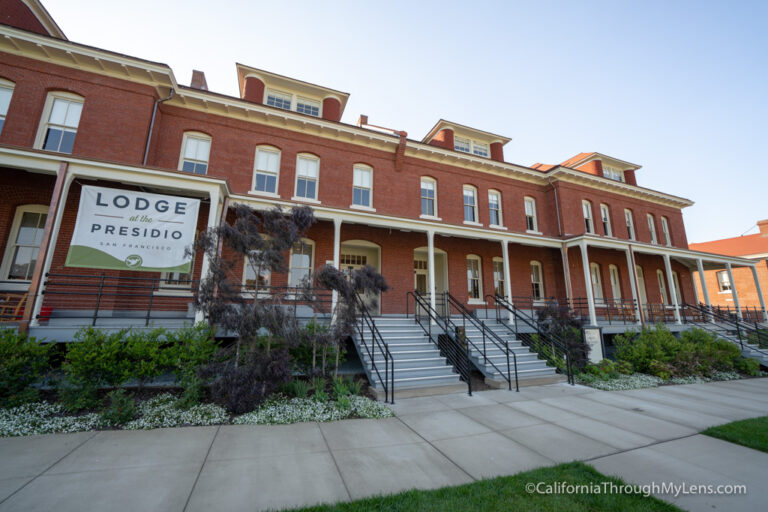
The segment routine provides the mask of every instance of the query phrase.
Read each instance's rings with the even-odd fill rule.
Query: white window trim
[[[665,238],[665,246],[672,246],[671,234],[669,230],[669,224],[668,220],[666,216],[661,216],[661,220],[662,232]]]
[[[612,222],[611,223],[610,209],[607,204],[600,204],[601,221],[604,231],[604,236],[613,237]]]
[[[310,274],[314,271],[315,267],[315,243],[312,239],[303,238],[299,241],[311,248],[310,265],[309,270]],[[287,279],[287,286],[290,287],[292,280],[292,268],[291,263],[293,252],[293,247],[291,247],[289,254],[289,258],[288,267],[289,267]]]
[[[490,158],[491,150],[489,143],[483,143],[467,137],[458,136],[454,136],[454,150],[463,153],[483,158]],[[456,148],[456,139],[460,139],[469,143],[469,151],[466,152]],[[487,154],[485,155],[475,154],[475,146],[483,146]]]
[[[11,97],[9,101],[9,111],[10,109],[10,104],[13,100],[13,95],[15,91],[15,83],[9,80],[4,79],[0,78],[0,88],[10,90],[11,94]],[[0,113],[0,118],[1,116],[3,120],[7,120],[7,111],[4,113]],[[4,125],[3,128],[4,130]]]
[[[622,300],[621,283],[621,278],[619,270],[617,266],[612,263],[609,267],[609,275],[611,287],[612,297],[613,301],[618,301]],[[616,281],[614,284],[614,276]]]
[[[374,168],[366,164],[353,164],[353,182],[352,186],[353,194],[353,201],[351,205],[350,203],[350,208],[355,209],[366,211],[374,212],[377,210],[373,207],[374,191]],[[354,191],[355,187],[354,182],[354,171],[357,169],[367,171],[370,173],[370,179],[371,185],[369,189],[370,205],[367,206],[354,204]]]
[[[504,274],[504,262],[503,258],[499,257],[492,257],[492,274],[494,289],[495,294],[497,285],[495,267],[497,263],[500,263],[502,267],[502,270],[500,282],[505,283],[502,287],[500,295],[505,298],[506,294],[505,290],[506,284],[504,281],[505,272]]]
[[[500,229],[504,229],[504,222],[502,202],[502,194],[499,190],[493,189],[489,189],[488,193],[489,203],[489,227]],[[491,223],[490,220],[492,208],[491,207],[491,196],[495,194],[498,199],[498,223],[496,224]]]
[[[657,269],[657,279],[660,290],[660,294],[662,303],[668,306],[670,305],[668,289],[664,273],[661,269]]]
[[[421,204],[422,198],[421,191],[422,187],[422,183],[426,181],[432,183],[434,188],[434,196],[433,200],[434,208],[434,215],[430,215],[422,213],[420,214],[420,218],[424,219],[441,221],[442,220],[439,216],[438,203],[438,184],[436,179],[425,176],[420,177],[419,198],[419,210],[421,213]]]
[[[678,273],[676,271],[672,271],[672,278],[675,288],[675,294],[678,304],[679,305],[683,304],[682,295],[682,291],[680,286],[679,277]]]
[[[43,147],[53,105],[55,99],[60,99],[82,103],[84,111],[85,98],[79,95],[62,91],[52,91],[47,94],[46,100],[38,128],[34,144],[34,149],[43,149]],[[81,113],[81,117],[78,123],[76,134],[79,132],[79,122],[82,121],[82,111]]]
[[[477,188],[471,185],[464,184],[462,190],[462,212],[464,220],[464,224],[476,226],[483,226],[479,221],[478,192]],[[465,211],[466,205],[464,201],[466,191],[471,191],[474,199],[473,203],[473,214],[474,220],[467,220]]]
[[[733,286],[726,270],[720,270],[722,271],[717,271],[715,275],[718,287],[718,293],[731,294]],[[721,275],[725,276],[725,279],[728,283],[729,289],[725,290],[724,291],[720,277]]]
[[[631,228],[631,234],[628,229],[627,235],[629,240],[636,241],[636,231],[634,221],[634,216],[632,210],[625,208],[624,211],[625,219],[625,223],[628,228]],[[629,223],[626,221],[629,220]]]
[[[473,298],[469,297],[469,282],[467,283],[468,287],[467,292],[468,293],[467,304],[476,305],[485,304],[483,290],[483,278],[482,259],[479,255],[471,254],[466,255],[466,261],[473,260],[477,261],[478,275],[478,298]]]
[[[533,274],[532,267],[536,266],[538,268],[538,272],[540,281],[538,282],[540,290],[541,297],[534,296],[533,291],[533,286],[531,289],[531,296],[534,302],[541,301],[545,300],[546,297],[545,284],[543,272],[543,266],[540,261],[534,260],[529,261],[529,272],[531,279],[531,284],[533,284]]]
[[[294,192],[292,200],[316,204],[321,204],[319,197],[320,170],[320,158],[315,155],[308,153],[298,153],[296,160],[294,188]],[[317,176],[315,179],[315,197],[313,198],[300,197],[297,193],[298,192],[299,168],[298,162],[300,158],[317,160]]]
[[[323,100],[302,95],[287,91],[283,91],[278,89],[270,88],[265,87],[262,104],[265,106],[271,107],[267,103],[269,94],[271,92],[286,96],[291,96],[291,102],[290,107],[288,110],[297,113],[298,101],[300,99],[307,101],[316,102],[319,104],[319,112],[317,118],[323,118]],[[315,116],[308,114],[303,114],[314,118]],[[285,110],[278,107],[272,107],[280,110]]]
[[[266,197],[279,198],[280,171],[282,162],[282,153],[280,149],[270,145],[258,145],[255,150],[254,155],[254,163],[251,190],[247,193]],[[275,153],[278,155],[277,172],[275,173],[276,181],[275,192],[260,191],[256,190],[256,176],[258,171],[257,167],[258,159],[258,154],[260,150],[267,152]]]
[[[209,143],[209,150],[208,159],[206,162],[206,171],[205,175],[208,175],[208,171],[210,170],[210,153],[212,150],[212,137],[204,133],[195,131],[185,131],[183,135],[179,157],[177,168],[178,171],[183,171],[184,156],[188,139],[193,138],[201,140],[207,140]],[[191,175],[195,173],[187,173]]]
[[[13,254],[13,250],[20,226],[21,221],[24,213],[30,213],[49,214],[49,206],[31,204],[17,206],[8,236],[1,266],[0,267],[0,278],[4,281],[3,288],[11,291],[22,290],[26,291],[29,287],[31,280],[9,280],[9,275]]]
[[[582,214],[584,221],[590,220],[589,221],[590,230],[586,230],[586,223],[585,226],[585,234],[595,234],[595,226],[594,217],[592,209],[592,203],[588,200],[582,200]],[[588,216],[584,214],[588,214]]]
[[[538,224],[536,202],[535,198],[529,196],[525,196],[523,204],[524,206],[524,214],[525,220],[526,232],[532,234],[542,235],[543,233],[538,230]],[[533,230],[528,229],[527,217],[528,217],[525,207],[526,204],[532,204],[532,212]]]
[[[601,268],[599,264],[593,261],[590,265],[590,286],[592,286],[593,296],[596,307],[605,307],[605,297],[602,280]]]
[[[653,244],[658,244],[658,239],[656,231],[655,218],[652,214],[647,214],[647,223],[649,230],[651,240],[649,241]]]
[[[255,297],[264,297],[269,296],[271,292],[269,289],[265,290],[262,288],[255,288],[254,290],[246,289],[246,274],[247,268],[249,264],[249,260],[248,256],[243,256],[243,266],[241,282],[241,295],[244,297],[254,298]],[[269,287],[271,287],[271,282],[272,274],[271,270],[267,270],[269,273]]]

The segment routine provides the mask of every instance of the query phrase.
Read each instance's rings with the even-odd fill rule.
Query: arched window
[[[675,296],[677,300],[678,305],[683,304],[682,295],[682,291],[680,285],[678,273],[675,271],[673,271],[672,274],[673,281],[675,289]]]
[[[641,306],[647,303],[647,292],[644,277],[644,272],[642,267],[636,264],[635,268],[637,285],[638,287],[638,295]]]
[[[256,147],[252,191],[253,193],[277,196],[278,188],[281,157],[281,151],[274,147],[266,145],[261,145]]]
[[[290,252],[290,261],[288,281],[290,287],[297,287],[302,285],[307,279],[311,279],[311,275],[313,270],[314,260],[314,249],[315,245],[313,241],[308,239],[304,239],[295,243]]]
[[[464,223],[477,224],[478,222],[477,191],[476,187],[469,185],[463,185],[463,199]]]
[[[651,243],[657,244],[657,237],[656,233],[655,220],[653,214],[647,214],[647,220]]]
[[[506,297],[505,287],[504,266],[503,259],[498,257],[493,257],[493,267],[494,289],[495,294],[502,297]]]
[[[183,171],[196,174],[207,174],[212,138],[204,133],[190,131],[183,134],[182,145],[178,168]]]
[[[583,214],[585,225],[585,233],[592,234],[594,233],[594,225],[592,211],[592,207],[591,202],[587,200],[582,200],[582,206]]]
[[[530,264],[531,272],[532,294],[532,298],[535,300],[543,300],[545,292],[542,267],[541,263],[537,261],[531,261]]]
[[[295,194],[293,200],[300,200],[312,202],[317,202],[318,198],[319,169],[320,159],[313,155],[304,153],[297,156]]]
[[[49,207],[42,205],[23,205],[16,209],[10,232],[0,273],[3,280],[16,281],[27,281],[31,280],[43,235]]]
[[[0,135],[2,132],[3,128],[13,93],[15,85],[13,82],[0,78]]]
[[[594,262],[590,264],[591,284],[595,303],[602,304],[604,299],[601,276],[601,270],[599,264]]]
[[[71,154],[74,144],[84,103],[84,97],[67,92],[55,91],[48,94],[44,108],[35,144],[36,148],[57,152]]]
[[[670,246],[672,245],[671,233],[670,232],[669,225],[667,217],[662,216],[661,219],[662,232],[664,236],[665,245]]]
[[[476,301],[481,299],[483,295],[482,286],[482,277],[481,260],[479,256],[475,255],[468,255],[466,259],[467,261],[467,272],[468,294],[468,298],[470,301],[474,300]]]
[[[657,269],[657,277],[660,293],[660,299],[663,304],[669,304],[669,300],[667,292],[666,282],[664,274],[662,270]]]
[[[612,294],[612,298],[618,303],[622,299],[621,291],[620,276],[618,268],[616,265],[609,265],[609,270],[611,285]]]
[[[430,177],[421,177],[420,182],[421,217],[436,218],[438,217],[437,199],[436,189],[437,191],[437,184],[436,180]]]
[[[499,227],[503,227],[502,206],[501,192],[492,189],[488,191],[489,211],[489,222],[490,226]]]
[[[632,211],[629,209],[625,209],[624,212],[627,231],[627,235],[629,240],[636,240],[636,236],[635,231]]]
[[[603,230],[603,234],[606,236],[611,237],[613,236],[612,229],[609,206],[605,204],[600,205],[601,218]]]

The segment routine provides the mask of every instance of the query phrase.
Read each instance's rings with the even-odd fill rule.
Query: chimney
[[[206,80],[204,72],[196,70],[193,70],[192,75],[190,86],[193,88],[207,91],[208,89]]]
[[[759,228],[760,234],[764,236],[768,236],[768,219],[764,219],[757,222],[757,224]]]

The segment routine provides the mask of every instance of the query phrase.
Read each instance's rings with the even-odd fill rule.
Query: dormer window
[[[483,157],[489,157],[489,145],[481,143],[469,139],[456,136],[454,139],[454,149],[457,151],[468,153]]]
[[[317,117],[320,117],[320,113],[321,103],[318,101],[297,96],[291,93],[279,91],[272,89],[268,89],[266,95],[266,104],[278,108],[292,111]]]
[[[604,177],[617,181],[621,182],[625,182],[624,175],[624,171],[618,168],[603,164],[603,173]]]

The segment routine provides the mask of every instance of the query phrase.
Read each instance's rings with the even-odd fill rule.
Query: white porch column
[[[735,308],[736,308],[737,316],[741,321],[742,318],[742,313],[739,300],[738,295],[733,277],[731,264],[728,262],[726,262],[726,268],[728,276]]]
[[[709,295],[704,272],[703,263],[701,259],[697,259],[697,268],[700,280],[702,287],[702,291],[705,304],[708,310],[711,310],[711,303]],[[714,316],[710,315],[710,321],[714,323],[715,321]]]
[[[627,264],[630,281],[632,296],[635,303],[635,309],[637,324],[642,324],[642,320],[640,307],[641,307],[638,294],[638,287],[636,281],[636,272],[631,253],[631,248],[628,247],[625,251],[627,260]]]
[[[430,305],[433,311],[437,311],[436,302],[436,293],[435,270],[434,261],[435,257],[434,246],[434,230],[427,230],[428,244],[428,283],[430,298]]]
[[[766,310],[766,306],[764,296],[762,291],[760,282],[758,276],[756,266],[750,266],[751,269],[757,293],[762,310],[763,314],[763,318],[765,322],[768,322],[768,313]]]
[[[668,254],[664,254],[663,256],[665,264],[665,268],[666,278],[669,288],[673,306],[674,307],[675,323],[679,325],[681,324],[680,307],[677,300],[677,292],[674,280],[672,276],[672,272],[670,258]]]
[[[36,297],[34,309],[30,322],[30,326],[35,326],[39,325],[38,315],[40,314],[43,302],[42,298],[45,289],[46,275],[50,270],[55,251],[62,220],[63,213],[65,209],[70,187],[75,177],[71,172],[66,177],[64,182],[58,209],[55,213],[55,219],[50,236],[50,240],[42,273],[38,288],[36,292]]]
[[[512,304],[511,279],[510,267],[509,266],[508,243],[506,240],[502,240],[501,242],[504,276],[504,293],[509,304]],[[513,323],[513,313],[508,310],[508,321]]]
[[[594,298],[591,279],[588,256],[588,252],[586,242],[582,241],[580,245],[582,260],[587,295],[590,320],[590,324],[593,326],[598,326],[597,322]]]
[[[693,271],[690,272],[691,276],[692,283],[696,304],[694,305],[698,305],[699,301],[698,296],[699,298],[698,292],[699,294],[698,286]]]
[[[341,218],[333,218],[334,226],[333,258],[333,264],[334,268],[339,269],[340,263],[340,233],[342,222]],[[335,311],[338,301],[338,292],[334,290],[332,293],[332,307],[331,311],[335,319]]]
[[[221,220],[221,197],[219,189],[217,188],[210,191],[209,195],[210,201],[207,225],[208,229],[219,227]],[[209,271],[210,261],[206,253],[204,251],[200,277],[202,285],[202,280],[206,277]],[[196,323],[204,321],[204,312],[198,309],[195,312],[195,321]]]

